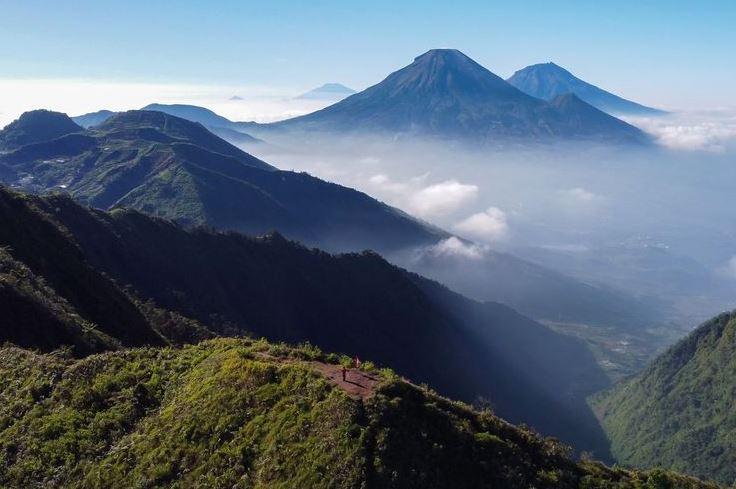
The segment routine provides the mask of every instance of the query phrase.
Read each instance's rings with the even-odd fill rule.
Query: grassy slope
[[[639,488],[714,488],[691,479],[661,472],[645,473],[611,470],[593,462],[573,463],[560,444],[504,422],[489,412],[478,412],[401,381],[388,371],[382,371],[383,384],[367,401],[353,400],[314,371],[305,360],[338,361],[339,357],[323,354],[312,347],[293,348],[244,339],[220,339],[182,348],[146,348],[99,354],[78,361],[59,355],[41,355],[13,347],[0,348],[0,375],[7,380],[0,388],[0,485],[15,487],[148,487],[369,488],[565,488],[582,487]]]
[[[699,476],[714,478],[728,484],[736,482],[736,414],[733,403],[736,398],[736,313],[721,315],[704,324],[653,362],[649,368],[638,376],[596,397],[594,403],[612,443],[614,455],[623,463],[642,466],[660,465]]]

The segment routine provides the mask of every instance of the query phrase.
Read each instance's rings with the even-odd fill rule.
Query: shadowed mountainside
[[[399,372],[419,382],[426,382],[445,393],[471,402],[480,396],[490,399],[500,414],[512,420],[527,422],[545,433],[553,433],[583,449],[593,451],[606,458],[606,444],[583,398],[608,384],[604,375],[583,343],[554,332],[500,304],[475,302],[456,294],[438,284],[395,267],[373,253],[333,255],[305,248],[274,234],[257,240],[232,233],[189,232],[171,223],[130,211],[103,212],[87,210],[64,196],[37,198],[0,191],[2,219],[16,223],[0,234],[0,246],[7,247],[13,259],[23,262],[34,274],[45,278],[58,294],[80,309],[80,314],[114,337],[133,338],[141,343],[149,343],[145,336],[136,337],[131,320],[112,310],[93,317],[81,307],[98,304],[80,292],[87,282],[77,286],[65,277],[87,272],[130,288],[132,294],[223,334],[246,332],[278,341],[309,341],[325,349],[348,352],[394,366]],[[57,278],[53,275],[59,267],[72,270]],[[102,295],[100,285],[88,293]],[[56,251],[69,249],[70,258]],[[120,329],[110,329],[107,324],[120,324]]]

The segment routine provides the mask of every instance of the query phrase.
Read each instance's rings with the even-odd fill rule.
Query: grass
[[[401,380],[389,370],[380,369],[366,362],[363,367],[382,377],[376,394],[365,401],[352,399],[309,366],[312,361],[339,363],[343,358],[307,344],[294,347],[245,338],[208,340],[184,347],[140,348],[98,354],[79,360],[62,351],[42,355],[8,345],[0,350],[0,374],[5,381],[0,391],[0,487],[94,487],[397,488],[585,488],[602,487],[639,489],[716,487],[664,472],[639,472],[608,468],[595,462],[578,463],[569,458],[569,448],[552,439],[540,437],[531,430],[506,423],[489,411],[478,411]]]

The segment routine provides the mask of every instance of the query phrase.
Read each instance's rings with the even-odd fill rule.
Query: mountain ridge
[[[554,439],[545,439],[525,427],[512,426],[488,410],[479,411],[406,382],[387,369],[377,370],[371,363],[347,372],[350,379],[370,378],[376,385],[370,396],[355,400],[323,372],[348,364],[348,357],[325,353],[310,345],[290,346],[246,339],[219,339],[181,348],[136,349],[103,354],[79,361],[60,355],[43,355],[9,346],[0,349],[0,374],[9,381],[0,386],[0,393],[13,407],[0,406],[0,453],[6,462],[0,465],[0,484],[12,487],[60,486],[157,487],[233,487],[246,483],[254,487],[294,487],[354,489],[403,488],[444,489],[509,488],[571,489],[615,487],[622,489],[718,489],[715,485],[661,470],[643,471],[607,467],[595,461],[572,461],[567,448]]]
[[[4,177],[5,181],[36,193],[62,189],[88,205],[108,209],[118,206],[135,208],[154,215],[174,219],[185,225],[206,225],[261,235],[276,228],[295,239],[336,250],[374,249],[383,250],[420,243],[431,243],[446,237],[446,233],[354,190],[317,179],[306,174],[278,170],[210,133],[203,125],[156,111],[130,111],[115,115],[85,132],[22,147],[13,152],[0,156],[0,166],[10,175]]]
[[[211,332],[230,335],[245,333],[293,343],[308,341],[325,349],[348,352],[394,366],[398,372],[418,381],[425,381],[442,392],[471,402],[479,395],[493,400],[499,413],[575,443],[580,450],[592,450],[606,460],[606,444],[583,397],[609,384],[588,349],[578,340],[560,335],[500,304],[470,301],[438,284],[389,264],[376,253],[332,255],[293,243],[276,234],[261,238],[201,230],[188,231],[168,221],[149,217],[135,211],[121,210],[108,213],[83,208],[66,196],[33,197],[0,190],[0,218],[14,224],[0,231],[0,247],[8,247],[13,258],[26,264],[38,276],[47,278],[61,296],[82,307],[78,311],[114,337],[125,337],[135,330],[124,315],[92,310],[85,291],[88,281],[67,278],[93,273],[139,298],[175,315],[173,329],[197,338],[197,328],[185,320],[197,321]],[[12,330],[12,325],[0,320],[0,335]],[[102,282],[88,292],[102,297]],[[535,372],[540,369],[547,371],[543,382]],[[116,329],[105,328],[109,324],[120,324]]]

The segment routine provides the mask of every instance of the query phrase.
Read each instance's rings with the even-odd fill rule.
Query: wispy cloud
[[[435,256],[444,257],[462,258],[476,260],[480,260],[486,255],[488,248],[479,244],[471,243],[466,243],[454,236],[441,241],[425,250],[427,254]]]
[[[461,234],[470,238],[485,242],[492,243],[505,238],[508,232],[508,225],[506,215],[502,210],[496,207],[490,207],[484,211],[474,214],[455,224],[454,229]]]

